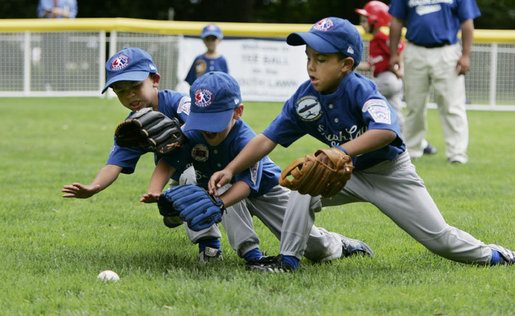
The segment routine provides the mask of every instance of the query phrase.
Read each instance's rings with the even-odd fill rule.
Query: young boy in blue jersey
[[[194,60],[186,77],[185,80],[191,86],[196,79],[206,73],[212,71],[221,71],[227,73],[229,72],[225,57],[219,53],[217,49],[223,37],[222,31],[218,25],[214,24],[208,24],[203,29],[200,36],[206,48],[206,52],[197,56]]]
[[[102,94],[110,87],[117,96],[121,104],[132,112],[148,107],[160,112],[171,118],[175,117],[183,124],[189,112],[190,102],[190,97],[171,90],[158,90],[160,75],[150,55],[144,50],[137,48],[124,48],[111,57],[106,63],[106,82]],[[68,198],[88,198],[100,192],[112,184],[121,173],[130,174],[134,172],[137,162],[144,152],[137,150],[118,146],[114,143],[105,166],[100,169],[93,181],[89,184],[84,184],[77,182],[62,187],[63,197]],[[216,226],[199,232],[187,232],[193,243],[199,243],[199,260],[204,261],[216,258],[220,252],[220,232]],[[182,221],[177,217],[168,217],[163,219],[165,225],[171,228],[181,225]],[[187,181],[191,178],[194,171],[190,169],[184,174],[183,181]],[[216,247],[216,252],[210,249]]]
[[[448,259],[464,263],[490,265],[515,263],[515,252],[497,245],[487,245],[467,233],[447,224],[411,162],[400,134],[395,112],[370,80],[353,71],[361,59],[363,47],[361,38],[355,27],[345,19],[330,17],[318,21],[308,32],[292,33],[286,38],[289,45],[306,45],[308,81],[302,84],[291,98],[285,104],[282,111],[262,133],[254,138],[224,170],[213,174],[209,182],[210,193],[215,193],[218,187],[228,182],[238,173],[253,165],[273,150],[278,143],[286,147],[307,133],[332,147],[336,147],[352,156],[355,168],[352,177],[338,194],[321,200],[323,207],[356,202],[371,202],[412,237],[433,252]],[[282,251],[289,248],[287,236],[294,233],[307,239],[308,229],[315,219],[310,206],[311,198],[292,191],[285,216],[281,241],[281,256],[274,262],[250,267],[260,271],[290,271],[296,268],[290,264],[291,256]],[[311,111],[304,111],[307,105]]]
[[[207,189],[208,180],[213,173],[225,167],[256,134],[241,118],[243,111],[239,86],[233,77],[223,72],[210,72],[195,81],[190,90],[190,94],[192,101],[190,114],[183,128],[183,132],[188,140],[181,148],[163,157],[156,167],[147,192],[141,199],[146,202],[155,202],[172,174],[182,172],[189,164],[193,164],[197,175],[197,184]],[[259,240],[253,230],[252,221],[247,212],[240,212],[245,207],[251,214],[256,216],[268,227],[277,238],[282,238],[282,224],[290,191],[278,185],[280,169],[265,155],[252,165],[235,175],[233,182],[220,190],[220,196],[227,210],[221,220],[227,232],[229,241],[240,257],[244,258],[248,264],[262,263],[263,256],[259,248]],[[370,248],[364,243],[311,225],[307,230],[308,237],[304,240],[303,236],[290,236],[288,253],[304,254],[307,258],[315,262],[331,260],[356,254],[372,255]],[[312,199],[313,208],[317,208],[318,200]],[[291,265],[299,263],[292,260]],[[271,258],[264,258],[265,263]]]

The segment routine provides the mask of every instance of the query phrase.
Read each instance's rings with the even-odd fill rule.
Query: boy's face
[[[132,81],[121,81],[113,83],[111,87],[121,103],[125,107],[132,111],[137,111],[146,107],[152,107],[157,106],[157,89],[159,81],[159,75],[155,74],[148,77],[144,80],[140,82]]]
[[[203,39],[203,41],[209,53],[210,52],[215,52],[217,47],[220,42],[220,38],[219,40],[216,36],[214,36],[210,35],[212,36],[207,36],[207,37]]]
[[[368,22],[368,18],[366,16],[360,15],[360,24],[363,28],[365,32],[369,33],[370,31],[370,26]]]
[[[202,134],[207,143],[211,146],[217,146],[222,143],[230,132],[234,124],[239,117],[241,117],[243,110],[243,105],[241,105],[235,109],[234,113],[232,118],[228,124],[225,129],[220,132],[215,133],[211,132],[201,131]]]
[[[311,83],[315,90],[321,93],[326,94],[336,91],[342,78],[352,70],[353,63],[353,59],[349,57],[343,58],[338,54],[335,53],[331,54],[323,54],[319,53],[310,47],[306,45],[307,65],[307,70]]]

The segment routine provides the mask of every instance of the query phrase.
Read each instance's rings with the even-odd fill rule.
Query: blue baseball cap
[[[354,58],[354,69],[359,64],[362,58],[363,44],[361,37],[356,27],[347,20],[335,17],[329,17],[321,20],[314,24],[308,32],[297,32],[289,34],[287,38],[287,43],[292,46],[306,45],[318,52],[323,54],[340,53],[346,56]]]
[[[221,29],[220,28],[220,27],[215,24],[207,24],[203,29],[200,37],[203,39],[209,36],[214,36],[219,39],[221,39],[223,38],[223,34]]]
[[[190,89],[191,104],[190,113],[183,128],[185,131],[194,130],[198,130],[216,133],[220,132],[226,128],[232,118],[234,110],[242,103],[241,95],[239,86],[235,79],[226,73],[218,71],[213,71],[205,74],[195,80]]]
[[[103,94],[113,83],[121,81],[143,81],[151,74],[157,73],[157,68],[154,63],[151,56],[144,50],[137,48],[132,48],[128,47],[121,50],[111,57],[110,57],[105,66],[106,70],[106,82],[102,91]]]

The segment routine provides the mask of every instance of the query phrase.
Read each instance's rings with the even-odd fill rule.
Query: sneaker
[[[434,147],[429,143],[427,143],[427,144],[423,150],[423,154],[426,155],[435,155],[437,153],[437,149]]]
[[[287,265],[281,260],[281,255],[273,257],[269,257],[261,263],[253,264],[246,265],[246,269],[252,271],[268,273],[285,273],[294,272],[295,269]]]
[[[179,226],[182,225],[183,221],[182,220],[179,216],[165,216],[164,215],[163,220],[164,225],[170,228],[174,228]]]
[[[362,241],[353,239],[344,236],[340,236],[342,237],[341,242],[342,240],[342,258],[344,257],[348,257],[356,255],[372,257],[374,254],[372,250],[367,244]]]
[[[219,249],[208,247],[206,247],[203,252],[200,252],[199,255],[198,259],[199,263],[204,264],[206,264],[210,262],[214,262],[223,260],[222,253],[223,252]]]
[[[504,265],[511,265],[515,263],[515,252],[513,251],[498,245],[493,244],[489,244],[491,245],[488,245],[491,249],[497,251],[501,256],[501,262],[497,264]]]

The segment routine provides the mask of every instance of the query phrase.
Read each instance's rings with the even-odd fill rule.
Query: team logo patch
[[[197,144],[192,148],[191,155],[193,159],[200,162],[204,162],[208,160],[209,156],[209,152],[208,147],[202,144]]]
[[[212,104],[213,94],[210,90],[204,89],[199,89],[195,91],[194,96],[194,101],[196,106],[201,107],[207,107]]]
[[[195,72],[197,76],[198,77],[199,77],[206,73],[207,66],[206,61],[205,61],[201,59],[195,63]]]
[[[310,96],[305,96],[297,101],[295,107],[297,115],[304,121],[312,121],[316,120],[321,117],[322,112],[321,105],[317,98]]]
[[[191,100],[190,97],[186,96],[185,96],[181,98],[181,99],[178,106],[177,113],[184,113],[188,115],[189,115],[190,111]]]
[[[371,115],[372,119],[377,123],[391,124],[391,112],[389,107],[385,100],[377,99],[369,99],[364,105],[362,111],[367,112]]]
[[[116,71],[121,70],[127,67],[129,63],[129,57],[123,54],[119,54],[112,62],[111,65],[111,70]]]
[[[319,31],[325,32],[331,29],[334,25],[331,19],[327,18],[326,18],[319,21],[313,25],[313,29]]]

